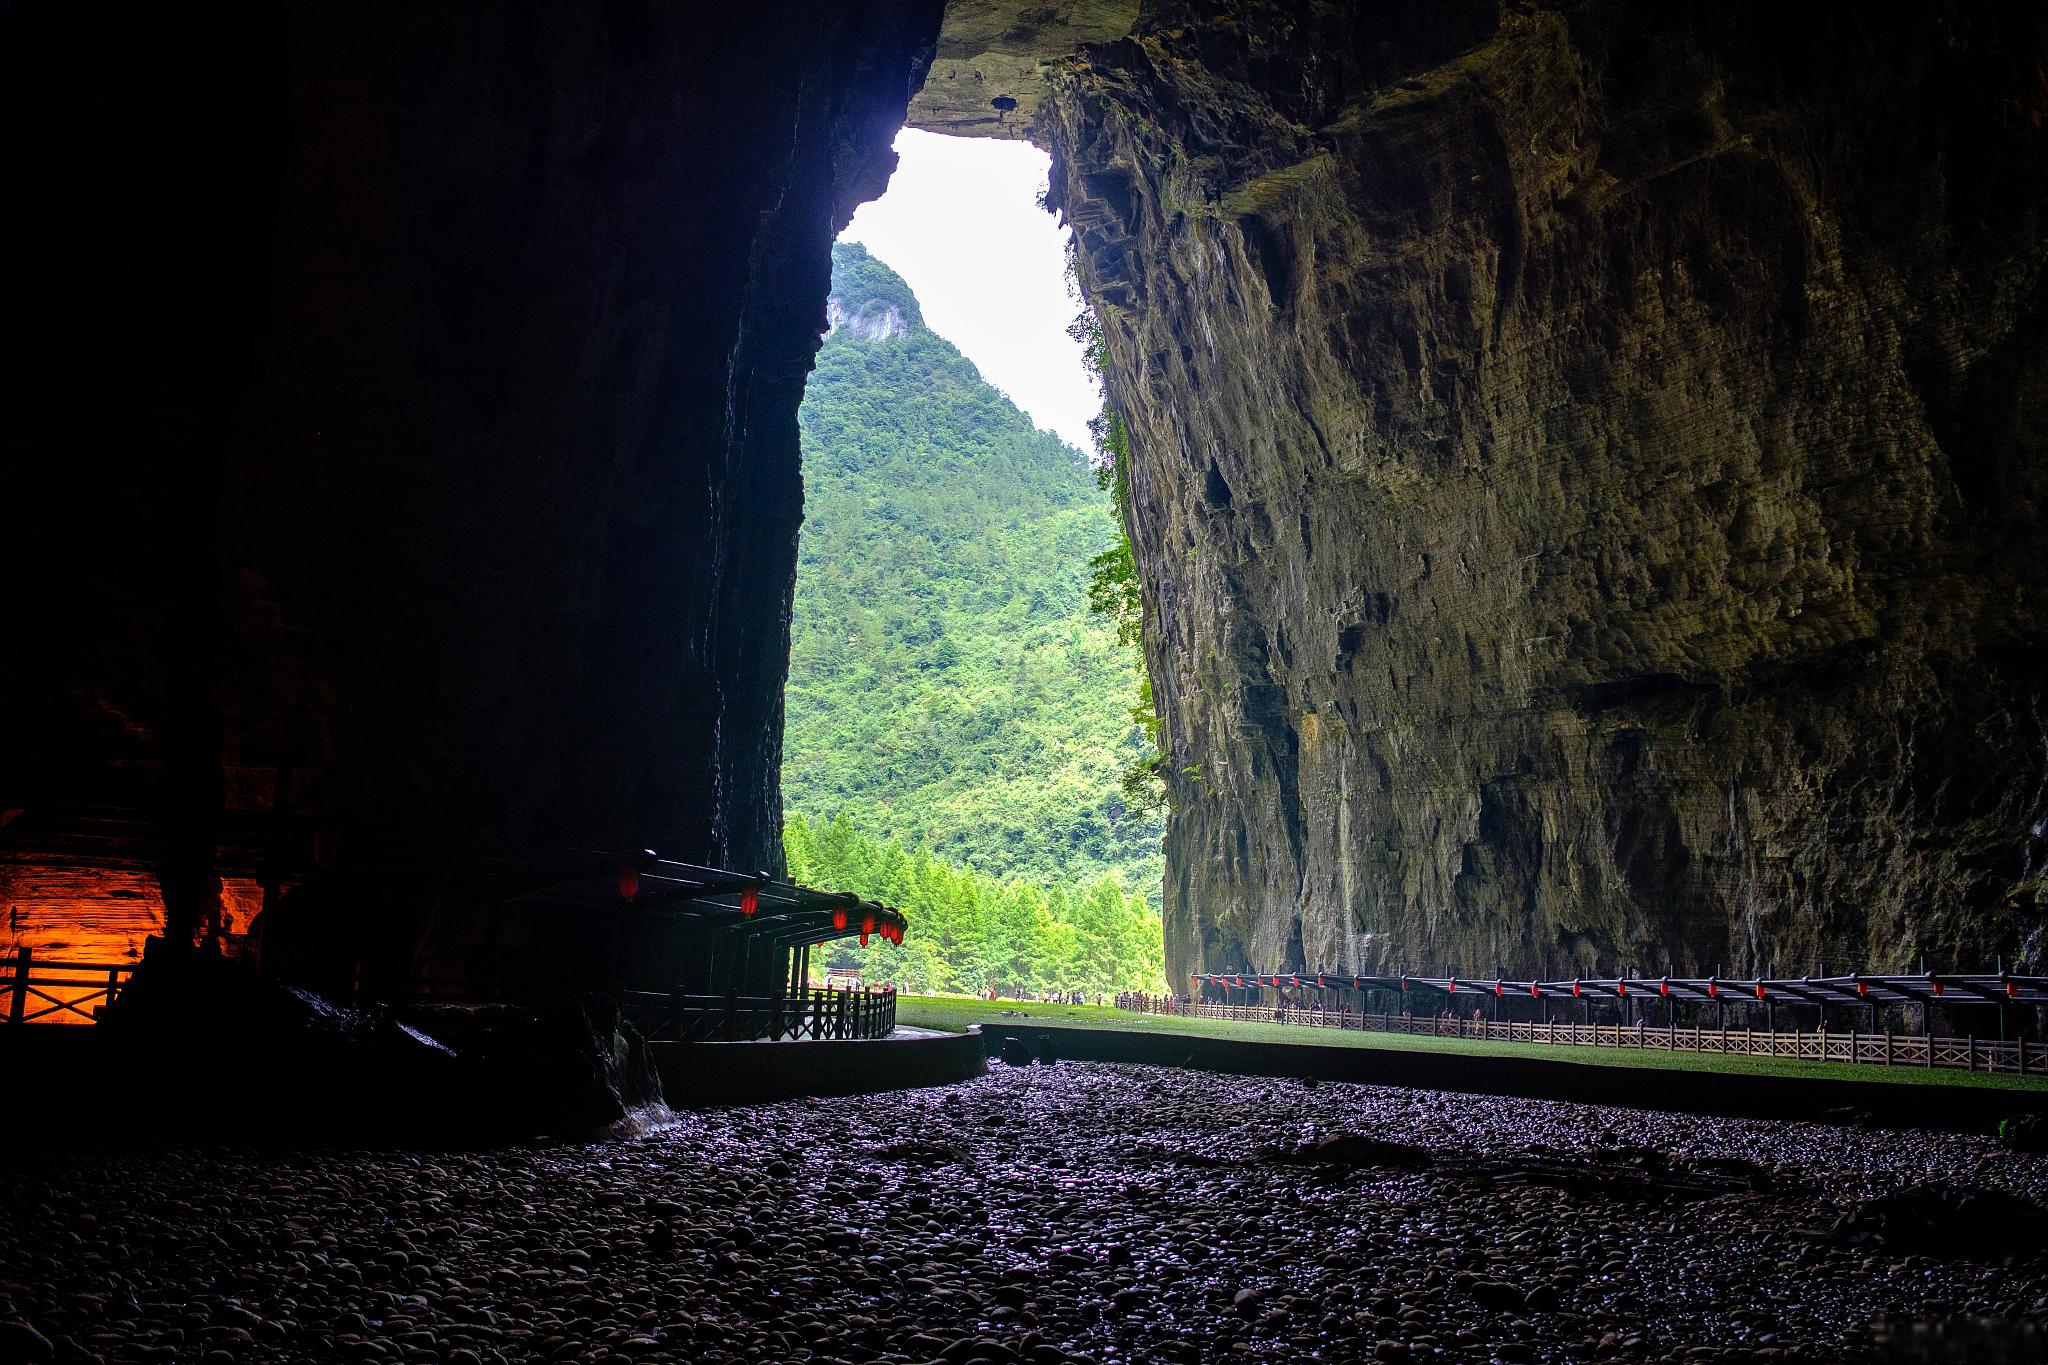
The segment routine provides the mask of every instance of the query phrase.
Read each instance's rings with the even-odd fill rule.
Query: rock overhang
[[[1047,71],[1085,44],[1108,42],[1128,35],[1139,18],[1139,0],[1059,0],[1055,3],[1032,3],[1028,0],[954,0],[946,8],[935,57],[923,88],[912,99],[905,126],[948,135],[1027,140],[1047,87]]]

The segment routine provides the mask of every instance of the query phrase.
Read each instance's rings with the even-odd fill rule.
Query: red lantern
[[[864,936],[873,933],[875,928],[875,917],[871,914],[863,917],[861,924],[861,931]]]
[[[1936,997],[1940,997],[1943,993],[1943,985],[1938,978],[1930,978],[1932,988],[1932,992]]]
[[[834,909],[832,916],[832,925],[835,930],[843,931],[848,926],[848,917],[846,909],[842,906]]]
[[[1455,993],[1457,989],[1458,983],[1454,977],[1447,980],[1447,993]]]
[[[1766,998],[1766,992],[1763,983],[1759,982],[1756,986],[1755,993],[1757,1000],[1763,1000]]]
[[[1859,997],[1867,997],[1867,985],[1859,979],[1856,983],[1856,991]]]
[[[1710,980],[1707,985],[1707,992],[1710,998],[1718,998],[1718,983]]]
[[[748,887],[742,891],[739,907],[743,917],[751,917],[757,912],[759,896],[758,888]]]
[[[2017,999],[2017,987],[2016,983],[2007,981],[2004,986],[2005,994],[2010,998]]]
[[[1626,997],[1627,993],[1626,981],[1617,981],[1617,998]]]
[[[1404,975],[1399,981],[1399,990],[1405,993],[1408,989],[1408,982]]]
[[[1291,978],[1292,985],[1298,989],[1301,985],[1301,979],[1298,975]]]
[[[1530,994],[1532,998],[1537,998],[1540,994],[1538,983],[1532,982],[1530,988]]]
[[[1572,983],[1571,992],[1572,996],[1576,998],[1581,996],[1581,989],[1580,982],[1576,980]]]
[[[1660,996],[1669,997],[1670,989],[1668,979],[1660,980],[1659,992]]]
[[[1494,993],[1498,999],[1504,994],[1504,988],[1501,982],[1497,980]]]
[[[629,863],[621,865],[618,874],[618,889],[622,899],[628,902],[635,900],[639,887],[639,873],[637,867]]]

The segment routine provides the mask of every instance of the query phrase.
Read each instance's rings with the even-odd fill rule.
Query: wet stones
[[[1468,1286],[1466,1291],[1477,1304],[1484,1308],[1503,1310],[1512,1310],[1522,1308],[1525,1298],[1524,1291],[1514,1284],[1496,1280],[1476,1280]]]
[[[1929,1182],[1862,1201],[1844,1213],[1827,1233],[1828,1239],[1853,1246],[1878,1245],[1897,1252],[1918,1252],[1936,1256],[1987,1259],[2037,1252],[2048,1243],[2048,1212],[2038,1203],[2004,1192]]]
[[[0,1322],[0,1365],[47,1365],[55,1359],[55,1348],[51,1341],[26,1322]]]
[[[667,1130],[620,1142],[458,1153],[190,1149],[54,1152],[0,1173],[0,1322],[31,1321],[60,1361],[311,1362],[374,1365],[783,1361],[1192,1362],[1250,1357],[1337,1361],[1850,1359],[1942,1316],[2032,1330],[2048,1321],[2048,1265],[2033,1247],[1979,1262],[1902,1251],[1877,1236],[1853,1246],[1798,1235],[1929,1179],[2035,1202],[2048,1187],[2048,1162],[1977,1140],[1827,1130],[1515,1101],[1456,1102],[1412,1092],[1068,1063],[952,1088],[685,1115]]]

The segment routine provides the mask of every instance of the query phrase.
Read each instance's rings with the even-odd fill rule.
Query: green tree
[[[861,832],[842,813],[821,824],[798,814],[788,821],[791,876],[802,884],[883,900],[906,912],[911,927],[901,948],[875,937],[865,949],[850,937],[827,945],[823,966],[854,968],[871,980],[892,980],[905,989],[977,993],[992,985],[1009,997],[1075,989],[1091,994],[1164,989],[1160,921],[1141,895],[1128,894],[1109,876],[1078,887],[1043,887],[998,878]]]

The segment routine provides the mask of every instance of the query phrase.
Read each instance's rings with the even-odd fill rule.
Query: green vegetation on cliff
[[[1014,964],[1036,913],[1085,937],[1080,911],[1102,893],[1156,902],[1161,876],[1159,812],[1132,808],[1119,777],[1151,750],[1129,713],[1141,668],[1112,625],[1088,611],[1089,562],[1119,542],[1119,528],[1082,455],[1035,426],[953,346],[924,327],[916,299],[902,279],[855,244],[835,247],[832,323],[800,410],[807,491],[792,636],[783,779],[792,875],[897,902],[914,916],[911,941],[887,954],[905,982],[975,990],[986,984],[1097,990],[1158,978],[1158,927],[1129,961],[1039,977]],[[923,881],[881,876],[874,860],[817,859],[808,831],[843,823],[847,833],[875,842],[882,863],[926,866]],[[958,906],[939,897],[928,928],[916,890],[942,869],[1000,929],[983,936],[947,927]],[[1042,936],[1020,952],[1044,965],[1064,961]]]
[[[1114,624],[1118,644],[1133,650],[1139,686],[1137,701],[1127,712],[1143,738],[1142,752],[1128,764],[1119,781],[1130,810],[1163,813],[1168,799],[1163,775],[1166,755],[1161,746],[1162,722],[1143,655],[1143,595],[1130,533],[1131,500],[1129,431],[1114,404],[1107,368],[1107,345],[1097,316],[1082,294],[1077,248],[1070,237],[1068,251],[1069,293],[1082,307],[1067,331],[1082,346],[1086,365],[1102,386],[1104,401],[1100,413],[1088,423],[1096,446],[1094,464],[1097,486],[1110,494],[1119,525],[1115,544],[1090,559],[1087,593],[1090,611]]]

